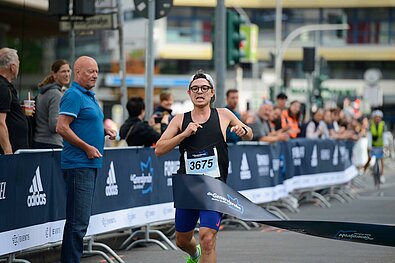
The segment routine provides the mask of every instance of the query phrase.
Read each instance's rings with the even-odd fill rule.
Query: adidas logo
[[[243,153],[242,156],[241,164],[240,169],[240,179],[243,180],[247,180],[251,178],[251,173],[250,171],[248,162],[246,153]]]
[[[105,192],[106,196],[113,196],[118,195],[118,187],[116,183],[116,180],[114,166],[112,161],[110,164],[110,168],[108,174],[107,180],[106,181],[107,185],[105,188]]]
[[[5,195],[6,191],[6,182],[0,182],[0,200],[3,199],[7,198],[6,197]]]
[[[338,147],[336,144],[334,151],[332,160],[332,164],[335,166],[339,165],[338,164]]]
[[[46,205],[46,195],[43,191],[43,188],[41,180],[39,165],[36,170],[35,175],[32,180],[32,184],[29,189],[29,193],[32,195],[28,195],[27,199],[27,203],[28,207],[32,207],[37,206]]]
[[[317,156],[318,158],[317,151],[317,145],[314,145],[311,157],[311,167],[317,167],[318,165],[318,160]]]

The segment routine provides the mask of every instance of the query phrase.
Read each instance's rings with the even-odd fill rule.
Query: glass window
[[[183,43],[206,42],[211,42],[212,21],[214,9],[204,8],[188,8],[184,7],[178,8],[178,7],[172,9],[167,19],[167,41],[175,43]]]

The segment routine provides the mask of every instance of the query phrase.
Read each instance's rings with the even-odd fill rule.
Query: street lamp
[[[280,40],[281,45],[276,55],[275,64],[275,93],[273,94],[277,94],[280,92],[281,82],[281,76],[283,59],[285,51],[293,40],[300,35],[307,32],[314,31],[338,30],[349,30],[349,24],[318,24],[314,25],[309,25],[300,27],[291,32],[282,43]]]

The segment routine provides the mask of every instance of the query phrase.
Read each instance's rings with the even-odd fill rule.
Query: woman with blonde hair
[[[59,113],[59,108],[60,100],[63,94],[62,89],[70,83],[71,73],[71,69],[69,64],[66,60],[58,59],[52,65],[51,70],[52,70],[51,74],[47,76],[38,84],[39,91],[36,100],[35,124],[33,138],[33,148],[37,149],[54,148],[63,148],[63,141],[61,136],[55,132]]]

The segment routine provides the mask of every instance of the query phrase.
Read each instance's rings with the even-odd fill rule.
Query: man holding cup
[[[29,148],[28,133],[28,123],[22,108],[19,103],[19,99],[16,90],[11,82],[17,77],[19,70],[19,58],[17,54],[17,50],[9,48],[2,48],[0,51],[0,147],[0,154],[13,154],[16,150]]]

